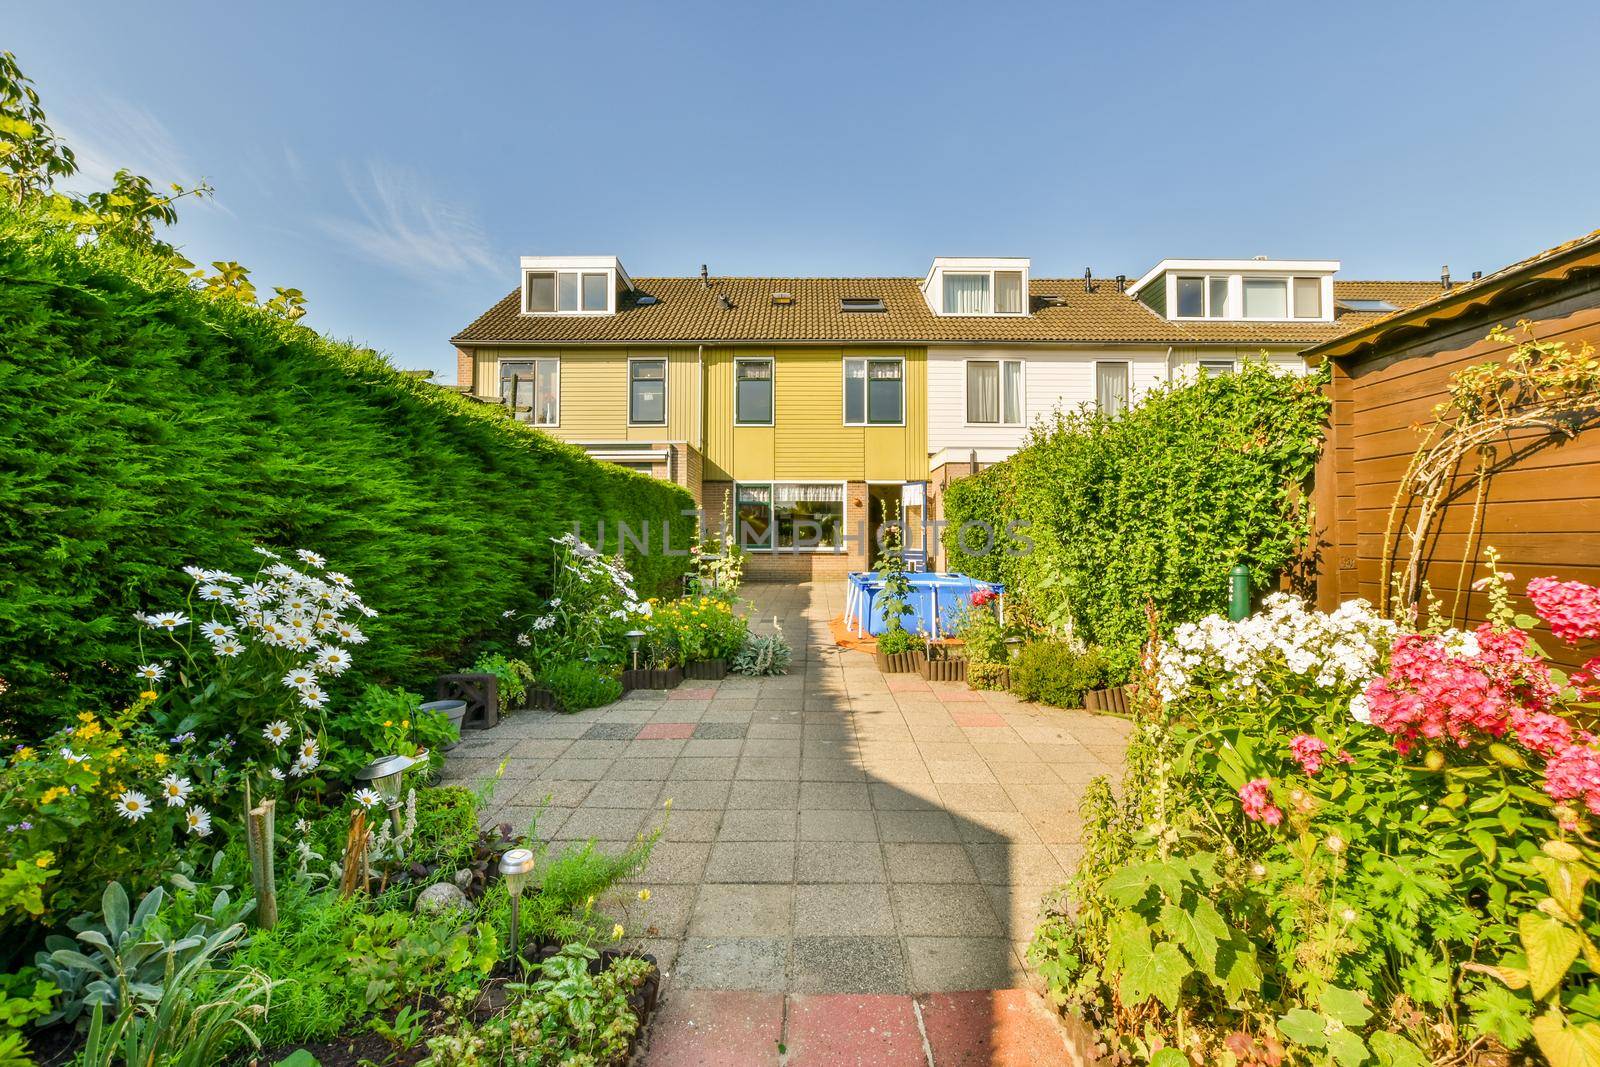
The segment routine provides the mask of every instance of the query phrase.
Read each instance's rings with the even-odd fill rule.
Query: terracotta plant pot
[[[725,677],[727,673],[727,661],[721,657],[713,659],[690,661],[683,666],[684,678],[700,680],[719,680]]]
[[[650,669],[624,670],[621,674],[621,681],[624,691],[643,689],[663,690],[677,687],[683,681],[683,669],[677,666],[664,669]]]

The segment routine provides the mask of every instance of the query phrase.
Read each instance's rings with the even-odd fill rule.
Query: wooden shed
[[[1529,578],[1549,575],[1600,585],[1600,412],[1591,404],[1553,425],[1535,425],[1500,434],[1469,451],[1449,473],[1431,518],[1423,516],[1419,493],[1397,493],[1458,371],[1491,361],[1504,361],[1517,345],[1486,339],[1496,325],[1577,350],[1586,342],[1600,348],[1600,235],[1598,231],[1471,282],[1442,287],[1437,297],[1307,351],[1306,357],[1331,361],[1333,414],[1314,489],[1318,533],[1315,564],[1318,605],[1327,609],[1358,595],[1377,605],[1385,602],[1385,577],[1411,558],[1411,537],[1421,528],[1415,548],[1421,577],[1459,622],[1481,620],[1487,603],[1469,584],[1482,574],[1483,547],[1495,547],[1519,594]]]

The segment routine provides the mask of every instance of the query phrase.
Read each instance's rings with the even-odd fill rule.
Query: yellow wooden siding
[[[698,444],[700,411],[698,366],[695,347],[661,348],[585,348],[479,349],[475,358],[475,393],[491,397],[499,394],[499,362],[553,357],[560,360],[559,401],[559,426],[543,428],[560,439],[575,441],[681,441]],[[628,426],[628,363],[630,358],[666,358],[668,362],[667,400],[668,418],[667,425]]]
[[[783,347],[736,346],[706,349],[707,397],[706,478],[746,481],[825,479],[902,481],[926,478],[926,350],[902,347]],[[843,359],[848,358],[904,358],[905,426],[890,427],[844,426],[843,421]],[[733,368],[736,357],[774,357],[774,427],[734,426]]]

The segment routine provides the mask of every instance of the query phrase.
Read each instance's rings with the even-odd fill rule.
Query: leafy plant
[[[242,1038],[257,1049],[261,1043],[249,1021],[265,1015],[272,983],[260,973],[241,969],[213,970],[211,954],[195,955],[179,967],[170,955],[158,999],[129,1005],[108,1022],[106,1004],[95,1004],[85,1043],[76,1060],[77,1067],[104,1067],[160,1064],[164,1067],[208,1067],[222,1061],[224,1051]]]
[[[1084,694],[1105,684],[1108,672],[1103,655],[1095,648],[1084,649],[1068,641],[1042,640],[1024,645],[1010,668],[1011,691],[1021,699],[1035,701],[1058,707],[1077,707],[1082,705]]]
[[[540,677],[541,684],[550,691],[560,709],[570,713],[611,703],[620,698],[622,691],[620,682],[609,673],[603,673],[591,664],[579,661],[559,661],[544,669]]]
[[[743,646],[730,662],[730,669],[736,673],[751,676],[781,675],[787,673],[791,662],[792,650],[775,616],[773,623],[773,632],[769,634],[748,633]]]
[[[507,709],[518,709],[526,701],[528,685],[535,680],[535,671],[526,661],[496,653],[487,653],[479,656],[471,668],[473,672],[493,674],[497,681],[497,691]]]
[[[914,634],[904,629],[897,621],[876,637],[876,651],[885,655],[895,655],[911,652],[924,651],[927,647],[927,638],[921,634]]]

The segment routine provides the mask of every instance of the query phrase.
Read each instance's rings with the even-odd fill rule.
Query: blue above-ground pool
[[[972,595],[979,590],[989,590],[1000,596],[1005,591],[1002,584],[982,581],[959,573],[914,572],[908,575],[912,588],[909,604],[914,611],[901,619],[904,628],[913,633],[921,632],[935,638],[953,635],[963,613],[970,609]],[[849,583],[844,621],[847,629],[859,636],[877,636],[887,627],[880,606],[883,583],[874,572],[853,572],[848,575]]]

